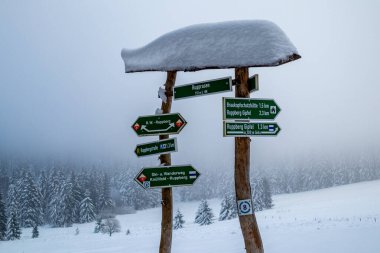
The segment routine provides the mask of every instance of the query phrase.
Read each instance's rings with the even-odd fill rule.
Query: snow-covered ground
[[[372,181],[309,192],[273,196],[275,208],[257,213],[257,218],[261,231],[266,252],[273,253],[301,253],[328,252],[335,253],[341,252],[348,253],[380,253],[380,181]],[[161,208],[155,208],[117,217],[122,225],[122,232],[110,236],[103,234],[93,234],[94,223],[75,225],[69,228],[40,228],[40,237],[36,239],[31,239],[31,229],[23,229],[22,239],[15,241],[0,242],[0,253],[7,253],[43,253],[47,252],[93,253],[97,252],[122,253],[128,252],[139,253],[158,252],[160,234]],[[175,209],[180,208],[186,221],[185,228],[173,232],[172,253],[215,252],[233,253],[244,252],[244,246],[238,219],[227,221],[217,221],[213,224],[208,226],[200,226],[193,223],[194,218],[199,202],[190,202],[186,203],[176,203]],[[209,201],[215,215],[219,216],[220,200],[215,199]],[[78,226],[80,233],[76,236],[75,231]],[[126,235],[126,229],[130,229],[131,235]]]

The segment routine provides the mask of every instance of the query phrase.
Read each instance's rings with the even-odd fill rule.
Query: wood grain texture
[[[249,137],[235,137],[235,186],[236,200],[252,199],[250,181],[250,143],[251,141]],[[264,251],[261,237],[254,212],[252,215],[239,216],[239,220],[244,239],[245,247],[247,253],[263,253]],[[235,81],[236,79],[235,97],[245,98],[249,97],[248,79],[249,77],[248,68],[235,68]]]
[[[172,188],[162,188],[162,215],[161,232],[161,236],[159,252],[162,253],[171,253],[173,222],[172,224],[173,216],[173,207]],[[165,86],[166,93],[170,93],[173,94],[173,88],[175,84],[176,76],[176,72],[174,71],[172,72],[167,72],[167,78]],[[171,112],[172,101],[173,97],[168,95],[166,103],[162,102],[161,109],[164,115]],[[171,157],[170,153],[160,155],[160,162],[166,166],[171,165]],[[160,135],[159,138],[161,140],[168,139],[170,135]]]

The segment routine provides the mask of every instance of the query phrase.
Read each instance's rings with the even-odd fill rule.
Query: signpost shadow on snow
[[[169,138],[169,134],[178,134],[186,124],[182,117],[174,116],[179,114],[170,114],[173,99],[182,99],[231,91],[233,83],[235,87],[235,98],[223,98],[224,136],[235,136],[235,188],[236,198],[239,209],[239,220],[247,253],[264,253],[263,246],[255,214],[252,210],[252,197],[249,179],[250,157],[250,136],[275,136],[281,131],[277,123],[255,122],[249,120],[273,120],[281,110],[273,100],[258,100],[248,99],[251,92],[258,90],[258,75],[249,78],[249,67],[267,67],[278,66],[301,58],[294,46],[280,28],[272,22],[261,20],[246,20],[196,25],[187,27],[165,34],[142,48],[131,50],[123,49],[121,55],[125,65],[125,72],[164,71],[168,72],[164,91],[158,94],[162,99],[161,108],[163,115],[139,117],[131,127],[139,136],[158,135],[161,141]],[[160,253],[171,253],[173,208],[172,191],[170,186],[175,186],[192,184],[200,173],[190,165],[182,166],[171,166],[171,156],[166,149],[160,156],[160,161],[163,167],[143,168],[134,179],[145,188],[162,187],[162,212]],[[206,69],[224,69],[235,68],[235,80],[229,77],[193,83],[179,86],[174,88],[177,71],[196,71]],[[143,144],[137,147],[135,152],[138,156],[143,147],[147,150],[147,154],[151,154],[150,150],[158,149],[159,142]]]

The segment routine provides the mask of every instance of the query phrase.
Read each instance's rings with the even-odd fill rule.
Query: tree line
[[[45,225],[56,227],[70,226],[74,223],[92,222],[99,216],[107,216],[107,213],[122,214],[160,205],[161,195],[159,190],[146,190],[139,186],[133,179],[141,168],[135,167],[128,167],[124,163],[116,166],[100,164],[84,166],[71,163],[63,164],[0,159],[0,191],[2,199],[0,203],[0,239],[17,238],[18,231],[17,227],[35,227]],[[268,168],[256,165],[252,169],[251,180],[254,208],[256,212],[271,207],[271,194],[287,193],[312,190],[363,181],[380,179],[380,159],[375,156],[358,159],[322,159],[308,160],[294,165],[284,164]],[[189,201],[216,198],[224,198],[225,195],[234,196],[233,169],[219,168],[202,168],[202,175],[192,187],[182,187],[174,188],[173,192],[174,198],[178,201]],[[5,235],[13,230],[14,237]]]

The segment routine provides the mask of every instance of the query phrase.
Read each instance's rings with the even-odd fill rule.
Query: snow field
[[[312,253],[316,252],[333,253],[341,252],[348,253],[355,252],[376,253],[380,252],[380,186],[380,181],[374,181],[342,186],[310,192],[277,195],[273,197],[274,208],[256,213],[264,243],[265,251],[270,253],[305,252]],[[31,239],[32,229],[22,229],[22,240],[0,242],[0,253],[25,252],[90,253],[102,252],[119,253],[123,252],[146,253],[158,251],[160,237],[161,207],[137,212],[133,214],[116,216],[121,222],[122,232],[113,234],[111,238],[104,234],[93,234],[95,223],[83,224],[75,224],[69,228],[58,228],[40,227],[40,237],[36,239]],[[213,199],[208,202],[215,216],[215,223],[208,226],[201,226],[193,223],[200,201],[183,203],[175,201],[174,214],[179,207],[186,222],[183,229],[173,231],[172,253],[209,252],[220,252],[233,253],[244,252],[244,245],[238,220],[217,221],[219,213],[221,200]],[[78,226],[80,231],[79,235],[75,235],[75,231]],[[128,228],[132,234],[125,235]]]

